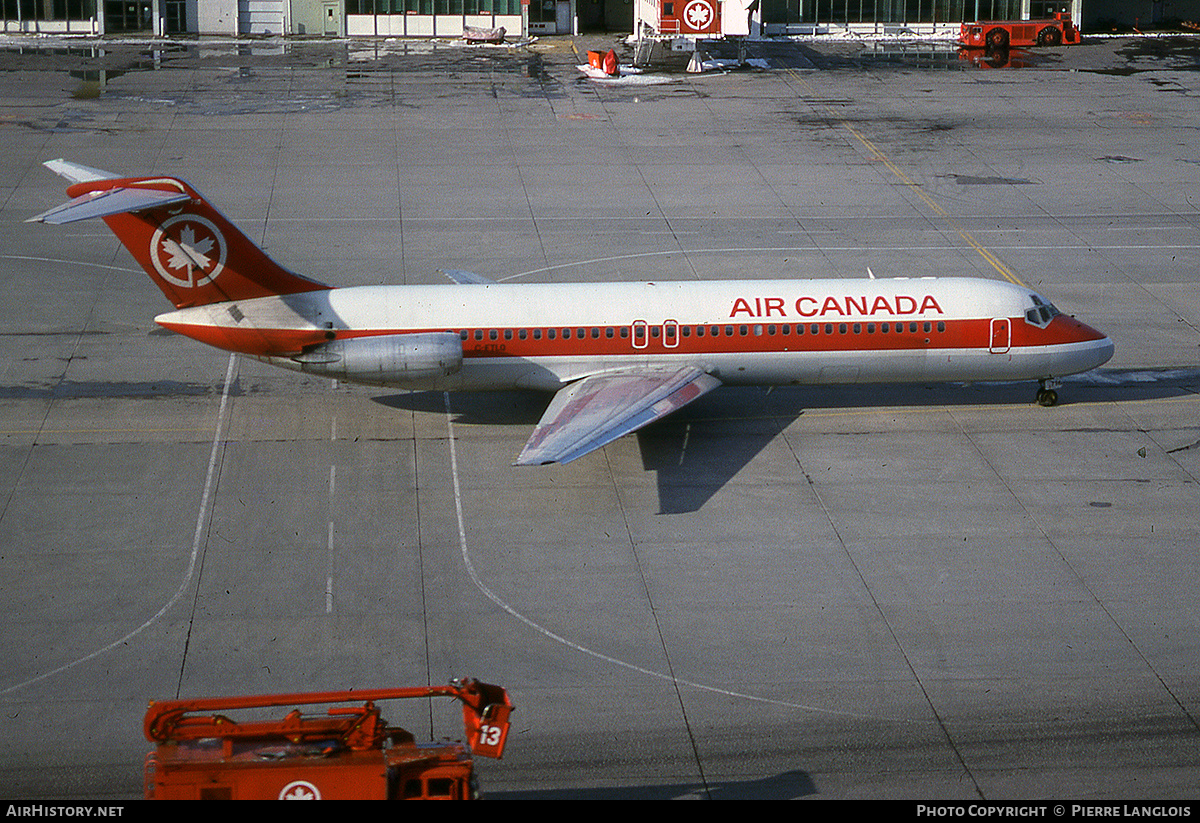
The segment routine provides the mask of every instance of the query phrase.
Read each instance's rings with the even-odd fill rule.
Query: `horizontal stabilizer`
[[[60,159],[43,164],[72,182],[67,189],[68,202],[25,221],[59,225],[100,217],[129,253],[177,309],[272,296],[287,295],[330,289],[324,284],[296,274],[279,265],[186,182],[170,176],[116,177],[109,173]]]
[[[61,159],[43,162],[44,166],[73,183],[92,182],[109,179],[118,179],[120,175]]]
[[[557,393],[517,459],[515,465],[536,465],[555,462],[567,463],[641,428],[671,413],[721,385],[718,379],[695,367],[687,367],[677,371],[665,370],[630,371],[595,375],[568,385]]]
[[[29,219],[24,222],[40,222],[58,225],[89,219],[150,209],[190,200],[192,196],[183,192],[171,192],[149,189],[115,188],[89,192]]]
[[[482,275],[467,271],[452,269],[441,269],[441,273],[457,284],[476,285],[491,284],[495,282],[491,279]]]

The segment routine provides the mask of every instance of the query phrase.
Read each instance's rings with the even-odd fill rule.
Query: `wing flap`
[[[554,462],[566,463],[576,459],[675,411],[722,384],[719,380],[695,367],[687,367],[676,371],[662,370],[629,371],[592,376],[568,385],[557,393],[517,459],[514,465],[537,465]]]

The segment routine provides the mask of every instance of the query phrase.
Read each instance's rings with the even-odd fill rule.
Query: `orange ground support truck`
[[[468,679],[441,686],[165,701],[152,701],[144,718],[144,734],[157,748],[146,757],[145,798],[150,799],[474,799],[479,797],[471,754],[501,758],[507,738],[512,704],[503,688]],[[468,747],[453,741],[417,744],[411,732],[386,724],[375,701],[450,696],[461,701]],[[282,720],[232,719],[223,712],[245,712],[283,706],[294,707]],[[325,714],[303,715],[298,706],[359,703],[359,705],[332,707]]]
[[[1052,19],[1011,21],[986,21],[963,23],[960,32],[959,45],[969,48],[1003,49],[1013,46],[1056,46],[1066,44],[1077,44],[1081,41],[1079,31],[1074,25],[1068,12],[1057,12]]]

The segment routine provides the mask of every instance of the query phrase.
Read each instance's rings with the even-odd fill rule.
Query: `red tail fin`
[[[93,180],[72,185],[68,190],[73,203],[112,194],[127,196],[135,207],[127,211],[101,210],[99,215],[168,298],[178,308],[265,296],[322,290],[330,287],[282,268],[183,181],[168,176]],[[145,192],[165,192],[176,197],[166,205],[150,204]]]

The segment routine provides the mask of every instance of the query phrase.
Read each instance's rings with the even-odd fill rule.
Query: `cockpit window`
[[[1043,329],[1049,325],[1053,318],[1061,313],[1056,307],[1035,294],[1031,294],[1030,297],[1033,303],[1033,307],[1026,310],[1025,315],[1026,322]]]

